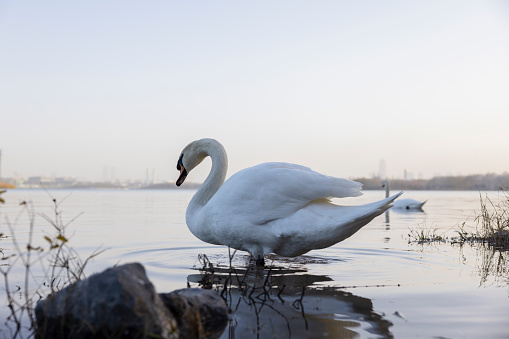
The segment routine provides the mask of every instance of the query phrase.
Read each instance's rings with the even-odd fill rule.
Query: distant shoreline
[[[405,180],[399,179],[393,180],[389,180],[390,190],[426,190],[467,191],[487,191],[508,190],[509,184],[509,174],[505,173],[501,175],[492,174],[463,176],[457,176],[435,177],[431,179]],[[362,183],[364,190],[381,190],[385,180],[378,178],[359,178],[353,180]]]
[[[389,180],[390,190],[397,190],[461,191],[486,191],[509,190],[509,173],[505,173],[501,175],[492,174],[461,176],[455,176],[435,177],[431,179],[425,179],[409,180],[397,179]],[[53,183],[49,182],[45,182],[41,184],[21,185],[17,187],[12,183],[8,182],[0,182],[0,189],[102,189],[135,190],[152,189],[161,190],[196,189],[200,187],[202,183],[196,183],[188,182],[182,187],[177,187],[174,182],[170,182],[151,184],[146,185],[138,183],[119,183],[91,182]],[[357,178],[351,180],[363,183],[363,190],[382,190],[385,180],[378,178]]]

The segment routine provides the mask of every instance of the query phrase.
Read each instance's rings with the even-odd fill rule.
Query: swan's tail
[[[362,206],[370,208],[374,208],[381,211],[378,215],[381,214],[393,206],[392,203],[400,196],[405,192],[402,191],[392,196],[382,200],[364,205],[362,205]]]
[[[355,206],[341,206],[322,201],[315,201],[315,203],[308,205],[304,212],[298,213],[291,217],[294,218],[291,228],[275,226],[275,232],[281,240],[277,248],[272,251],[285,256],[294,256],[301,255],[311,250],[329,247],[350,237],[376,217],[382,214],[394,205],[391,204],[404,192],[400,192],[390,197],[376,202],[363,205]]]
[[[393,206],[392,203],[400,196],[405,192],[402,191],[388,198],[375,202],[359,206],[356,207],[360,209],[358,210],[355,218],[349,222],[338,226],[338,233],[337,242],[341,241],[353,235],[361,228],[367,224],[371,221],[376,217],[382,214]]]

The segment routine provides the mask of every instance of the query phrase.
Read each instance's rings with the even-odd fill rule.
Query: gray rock
[[[166,294],[160,294],[162,300],[169,309],[175,316],[177,320],[181,338],[219,338],[224,330],[228,322],[227,310],[225,302],[215,291],[196,288],[188,288],[174,291]]]
[[[36,338],[143,338],[147,337],[174,338],[180,337],[176,320],[155,291],[154,287],[146,276],[144,267],[138,262],[108,269],[85,280],[78,282],[39,302],[35,310],[37,321]]]

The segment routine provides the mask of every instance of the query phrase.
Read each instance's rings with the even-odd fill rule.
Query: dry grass
[[[408,243],[416,243],[421,244],[437,242],[445,242],[449,239],[441,235],[437,235],[437,228],[428,228],[424,226],[417,229],[410,229],[408,236]]]
[[[67,228],[77,217],[68,222],[63,222],[60,206],[56,199],[52,198],[54,206],[54,215],[50,217],[44,214],[37,214],[51,224],[53,232],[44,235],[37,245],[34,236],[34,227],[36,214],[32,203],[24,201],[20,203],[21,211],[12,223],[7,216],[5,222],[9,234],[1,234],[3,245],[0,272],[4,279],[6,304],[10,312],[0,333],[0,338],[29,338],[34,337],[36,330],[35,305],[41,299],[75,282],[86,278],[84,270],[90,260],[102,252],[97,250],[86,259],[82,260],[76,251],[69,244],[70,238],[67,234]],[[19,227],[28,228],[28,235],[26,240],[19,240],[16,231]],[[12,286],[14,271],[18,274],[21,265],[22,283]],[[23,224],[18,225],[20,218],[24,215],[28,216],[28,225]],[[7,256],[5,252],[12,253]],[[10,244],[5,242],[11,240]]]
[[[474,219],[477,224],[475,232],[465,231],[466,225],[465,221],[457,230],[458,236],[453,238],[453,242],[461,244],[467,243],[472,244],[485,244],[495,249],[504,250],[509,250],[509,189],[506,187],[498,191],[497,201],[495,201],[486,193],[484,197],[480,193],[480,201],[481,209]]]
[[[498,197],[498,201],[495,202],[486,194],[484,198],[480,196],[481,204],[481,212],[475,219],[480,226],[480,230],[477,235],[479,240],[496,248],[505,249],[509,249],[509,195],[507,187],[499,191]]]
[[[484,195],[480,194],[480,212],[475,216],[474,220],[477,224],[475,232],[467,231],[466,222],[463,222],[456,231],[457,236],[449,238],[442,235],[437,234],[437,228],[429,228],[424,226],[416,229],[410,229],[408,236],[408,242],[421,244],[437,242],[449,242],[453,244],[484,244],[499,250],[509,250],[509,188],[506,187],[499,190],[496,202],[487,194]]]

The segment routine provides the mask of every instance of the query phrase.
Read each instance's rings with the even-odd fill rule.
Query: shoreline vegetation
[[[417,179],[413,180],[397,179],[389,179],[391,190],[453,190],[476,191],[495,191],[500,190],[509,185],[509,173],[497,174],[490,173],[481,175],[455,176],[440,176],[429,179]],[[190,183],[186,184],[186,188],[180,188],[176,186],[174,182],[149,183],[149,184],[137,181],[95,182],[88,182],[75,180],[71,178],[42,178],[39,181],[35,180],[24,182],[17,182],[13,180],[4,179],[4,182],[0,182],[0,189],[12,189],[16,188],[31,189],[31,188],[38,189],[42,188],[49,189],[197,189],[202,183]],[[350,180],[361,182],[363,185],[363,190],[381,190],[384,179],[375,176],[374,178],[354,178]]]
[[[421,227],[409,230],[408,239],[409,243],[427,244],[434,243],[450,243],[451,245],[458,244],[462,246],[465,244],[486,246],[494,250],[505,251],[509,251],[509,186],[498,188],[498,195],[496,199],[486,194],[479,193],[480,205],[480,212],[476,212],[474,220],[476,224],[476,231],[467,231],[467,226],[465,221],[455,231],[458,235],[450,238],[438,233],[436,228]]]
[[[59,202],[49,194],[49,198],[53,201],[54,214],[50,216],[43,213],[37,213],[31,201],[23,201],[19,203],[21,211],[12,223],[6,215],[0,222],[5,228],[5,233],[0,233],[0,240],[10,239],[6,248],[4,242],[1,243],[0,252],[1,258],[0,273],[4,281],[5,304],[10,313],[5,320],[4,327],[0,332],[0,336],[14,338],[30,338],[35,336],[37,330],[35,308],[38,301],[53,294],[74,283],[86,278],[85,269],[90,260],[101,254],[104,250],[98,248],[84,260],[69,243],[72,236],[67,236],[67,226],[75,220],[79,215],[67,222],[63,221]],[[45,234],[42,239],[34,239],[34,231],[36,214],[40,216],[47,221],[53,232]],[[24,267],[23,279],[14,286],[11,277],[16,274],[10,272],[16,267]],[[2,196],[7,190],[0,190],[0,204],[4,204],[6,199]],[[19,217],[24,213],[29,220],[18,224]],[[26,226],[28,229],[20,232],[19,227]]]

